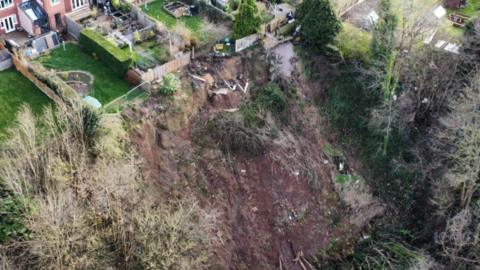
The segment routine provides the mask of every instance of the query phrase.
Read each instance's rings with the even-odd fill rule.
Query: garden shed
[[[0,49],[0,71],[2,71],[10,68],[11,66],[12,68],[12,61],[11,57],[9,53],[6,49],[2,49],[1,51]]]
[[[457,9],[464,5],[465,5],[466,0],[444,0],[444,3],[447,8],[452,8]]]

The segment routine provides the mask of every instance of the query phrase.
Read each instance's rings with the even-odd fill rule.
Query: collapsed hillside
[[[133,104],[121,114],[99,114],[87,107],[47,109],[41,123],[37,122],[26,107],[18,116],[18,126],[10,130],[11,138],[1,150],[0,176],[3,181],[0,262],[3,269],[312,269],[321,262],[352,253],[356,243],[367,237],[360,234],[371,219],[384,213],[384,206],[372,196],[363,179],[355,169],[357,162],[334,146],[334,138],[327,137],[328,129],[312,99],[316,89],[303,78],[291,46],[275,51],[288,58],[281,59],[257,50],[248,51],[243,55],[221,59],[197,59],[181,74],[175,88],[153,88],[150,97],[145,101]]]
[[[278,76],[270,58],[258,52],[248,52],[247,55],[218,60],[197,60],[188,71],[181,75],[182,89],[170,99],[161,96],[151,97],[143,106],[124,112],[132,126],[131,138],[142,160],[141,170],[144,180],[157,186],[159,194],[166,198],[178,198],[193,197],[199,200],[202,207],[216,209],[218,226],[214,230],[215,245],[212,249],[214,269],[276,269],[281,265],[286,269],[302,269],[301,264],[307,264],[346,252],[352,249],[363,227],[374,217],[383,212],[383,206],[370,195],[361,177],[351,168],[347,168],[348,161],[342,153],[334,148],[324,136],[324,124],[316,107],[309,101],[311,90],[299,88],[299,83],[306,84],[296,72],[295,79]],[[288,107],[284,112],[260,111],[256,116],[264,125],[252,126],[245,122],[247,108],[260,95],[272,78],[282,85],[279,89],[288,96]],[[247,93],[230,90],[229,85],[246,85],[246,81],[250,86]],[[257,141],[260,146],[251,146]]]

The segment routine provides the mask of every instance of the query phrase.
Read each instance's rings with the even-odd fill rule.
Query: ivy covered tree
[[[233,25],[233,38],[237,39],[253,34],[257,33],[260,27],[261,21],[258,9],[255,0],[242,0],[240,7],[239,13],[235,17]]]
[[[391,4],[390,0],[381,0],[380,7],[380,13],[379,20],[373,25],[372,46],[371,44],[372,56],[373,54],[375,64],[383,67],[384,71],[388,65],[394,51],[395,41],[395,30],[398,24],[398,20],[391,8]]]
[[[301,31],[305,45],[314,50],[319,51],[325,48],[325,46],[332,42],[341,29],[341,24],[336,15],[329,1],[330,0],[304,0],[298,7],[296,15],[301,26]]]

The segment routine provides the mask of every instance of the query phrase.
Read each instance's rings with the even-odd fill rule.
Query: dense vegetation
[[[329,0],[304,0],[298,7],[296,14],[297,17],[301,26],[302,37],[304,40],[304,44],[312,50],[320,51],[325,48],[325,46],[332,42],[335,37],[341,29],[341,23],[337,18]]]
[[[254,0],[243,0],[240,5],[239,12],[236,14],[233,25],[233,38],[237,39],[253,34],[257,33],[259,31],[261,20],[258,9]]]
[[[337,202],[340,192],[334,188],[351,180],[365,179],[374,196],[382,201],[383,215],[372,222],[360,238],[357,231],[350,237],[326,238],[328,246],[317,254],[307,258],[288,241],[296,262],[306,270],[314,262],[317,269],[478,269],[480,265],[480,83],[478,65],[478,32],[474,23],[469,24],[465,40],[466,47],[459,55],[423,46],[422,33],[416,28],[417,22],[397,17],[389,0],[380,0],[380,19],[366,32],[346,23],[343,28],[327,0],[305,0],[298,7],[298,20],[301,25],[302,45],[299,51],[314,87],[313,119],[305,118],[303,98],[311,92],[296,93],[298,75],[291,80],[279,79],[274,61],[265,56],[267,74],[247,81],[261,83],[249,87],[248,98],[242,93],[234,108],[225,109],[222,104],[234,101],[233,90],[221,97],[202,87],[208,83],[200,71],[218,68],[216,60],[191,67],[186,75],[165,75],[152,90],[144,108],[133,107],[123,115],[139,121],[124,121],[117,115],[104,115],[72,102],[69,108],[45,109],[42,130],[27,107],[18,114],[17,126],[9,130],[10,138],[0,150],[0,267],[7,269],[218,269],[210,263],[213,257],[223,255],[211,251],[213,239],[218,239],[219,251],[231,243],[245,243],[245,217],[258,211],[261,205],[242,207],[247,198],[224,196],[230,192],[251,196],[243,184],[253,179],[252,166],[236,171],[233,161],[244,165],[280,148],[279,141],[292,146],[281,150],[295,153],[299,135],[313,137],[303,142],[301,148],[315,148],[323,166],[341,155],[342,162],[359,161],[358,175],[334,174],[340,170],[335,163],[327,174],[311,177],[337,181],[323,190]],[[101,98],[109,99],[119,85],[117,73],[111,78],[106,69],[71,44],[37,60],[51,68],[88,70],[96,76],[96,86],[110,91]],[[234,22],[234,34],[237,39],[257,32],[261,21],[254,0],[243,0]],[[315,130],[320,122],[316,106],[328,120],[322,131],[334,131],[328,140],[336,140],[342,149],[320,149],[312,141],[319,140],[316,131],[306,132],[304,121]],[[327,219],[308,224],[307,229],[329,222],[327,233],[338,234],[336,225],[352,226],[340,213],[328,213]],[[270,219],[266,224],[283,233],[305,225],[301,221],[308,213],[297,213],[289,209],[287,219],[297,219],[284,231]],[[317,174],[302,149],[281,165],[287,167],[299,161],[307,173]],[[234,201],[239,209],[220,216],[209,203],[216,200]],[[233,216],[233,227],[242,227],[233,238],[222,238],[217,222],[231,221],[228,216]],[[197,202],[195,189],[207,194],[210,180],[217,188],[209,201]],[[44,72],[39,77],[61,94],[61,88]],[[184,125],[176,125],[181,136],[175,137],[169,127],[168,120],[181,121]],[[278,182],[268,180],[263,196],[275,195],[269,187]],[[197,166],[218,167],[226,166],[226,170],[196,170]],[[142,158],[153,160],[152,172],[141,166],[146,164]],[[185,78],[190,75],[199,81],[185,86]],[[248,268],[247,264],[235,265],[227,258],[230,268]],[[171,172],[184,166],[190,168],[177,175]],[[288,196],[316,196],[290,191]],[[246,252],[239,247],[233,247],[230,254]],[[300,189],[300,183],[296,177],[292,190]],[[131,139],[138,139],[138,149],[133,148]],[[307,190],[315,189],[308,177]],[[232,180],[233,186],[221,186],[228,180]],[[251,245],[267,246],[266,240]],[[230,63],[248,65],[249,60]],[[136,154],[144,146],[148,153]],[[156,173],[153,182],[145,180]],[[227,180],[230,169],[235,176]],[[351,208],[342,201],[341,208]],[[252,69],[243,73],[255,72],[255,62]],[[275,152],[271,157],[284,158]],[[302,173],[296,170],[291,174],[298,176]],[[217,88],[221,80],[212,83]],[[348,228],[351,233],[359,228]],[[127,125],[136,126],[127,131]]]
[[[113,269],[119,268],[136,269],[204,269],[208,267],[209,228],[215,223],[207,219],[208,211],[200,211],[197,202],[192,199],[179,199],[163,202],[143,180],[138,167],[139,162],[129,148],[128,137],[119,118],[115,116],[100,116],[88,107],[52,110],[48,108],[44,113],[44,132],[38,132],[31,111],[26,107],[18,116],[18,126],[10,131],[10,139],[0,153],[2,160],[0,177],[4,183],[0,208],[2,215],[0,223],[0,264],[3,269]]]
[[[478,204],[479,146],[477,121],[478,109],[478,75],[473,56],[468,54],[457,55],[414,46],[422,34],[408,28],[409,23],[398,24],[398,19],[392,11],[390,1],[381,0],[380,20],[373,27],[370,47],[366,53],[365,47],[348,47],[349,52],[356,48],[357,52],[350,54],[332,79],[323,79],[330,87],[323,104],[342,145],[352,153],[359,155],[367,167],[364,172],[375,194],[388,205],[387,215],[377,221],[369,233],[369,238],[358,243],[357,249],[342,262],[334,260],[329,263],[322,263],[320,268],[348,269],[473,269],[480,264],[478,255],[480,230],[478,230]],[[314,76],[316,67],[314,62],[310,62]]]

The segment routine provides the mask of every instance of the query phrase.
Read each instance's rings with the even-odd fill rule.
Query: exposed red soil
[[[162,123],[164,116],[155,115],[155,102],[147,102],[141,111],[126,113],[139,124],[132,133],[132,140],[137,147],[137,151],[144,161],[142,171],[146,180],[156,184],[160,193],[167,197],[196,196],[204,207],[215,208],[221,213],[220,223],[215,233],[218,237],[214,244],[213,269],[278,269],[280,264],[286,269],[301,270],[301,265],[293,260],[300,251],[307,258],[317,255],[328,249],[329,242],[333,240],[347,242],[358,234],[360,228],[351,224],[349,220],[350,209],[343,204],[334,188],[334,176],[337,172],[334,164],[330,162],[322,150],[325,140],[320,136],[319,127],[320,123],[318,111],[313,107],[307,107],[302,117],[298,115],[299,124],[302,128],[301,132],[294,132],[288,127],[281,128],[279,136],[269,144],[268,151],[261,156],[251,157],[240,155],[231,156],[223,154],[215,144],[200,146],[193,142],[197,139],[193,133],[195,123],[209,117],[214,113],[220,113],[224,110],[238,107],[243,97],[233,94],[225,96],[203,99],[197,110],[192,110],[191,121],[179,131],[166,130]],[[239,59],[227,60],[227,67],[221,71],[222,79],[244,81],[231,66],[243,63]],[[266,76],[258,73],[257,80],[265,80]],[[202,91],[210,91],[210,86],[206,86]],[[211,67],[201,69],[207,72]],[[219,76],[215,75],[215,80],[219,81]],[[237,69],[242,70],[246,63]]]

